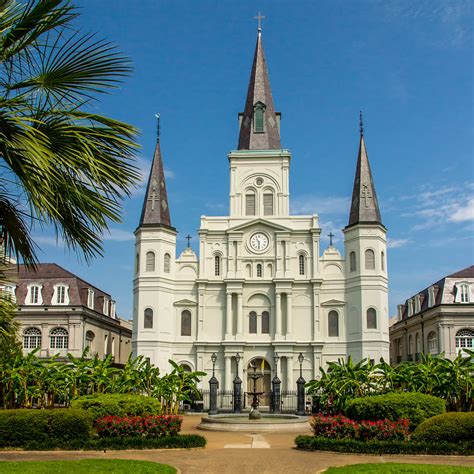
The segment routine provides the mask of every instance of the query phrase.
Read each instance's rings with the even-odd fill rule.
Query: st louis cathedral
[[[291,216],[289,212],[289,179],[291,152],[280,145],[280,114],[275,109],[259,28],[244,110],[239,116],[238,148],[229,152],[230,188],[229,216],[202,216],[199,231],[199,256],[189,246],[176,258],[176,231],[171,222],[159,138],[157,142],[140,220],[136,232],[134,290],[134,324],[133,351],[148,358],[164,372],[169,370],[168,359],[172,359],[189,370],[202,370],[212,374],[211,354],[217,354],[216,375],[223,389],[230,390],[236,373],[235,355],[239,353],[241,359],[238,370],[246,391],[248,365],[257,360],[265,372],[264,391],[269,390],[270,373],[274,373],[274,355],[280,356],[277,370],[283,389],[292,390],[299,373],[298,353],[304,354],[303,375],[306,380],[312,380],[327,363],[352,354],[354,360],[389,358],[386,231],[382,222],[366,149],[362,127],[348,224],[344,229],[344,256],[332,244],[322,252],[320,248],[321,230],[317,215]]]

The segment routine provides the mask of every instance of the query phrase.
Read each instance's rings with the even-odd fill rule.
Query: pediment
[[[321,306],[345,306],[346,304],[346,302],[340,300],[332,299],[327,301],[321,302]]]
[[[197,303],[194,301],[187,299],[183,299],[173,303],[175,307],[176,306],[197,306]]]
[[[243,230],[256,225],[264,225],[273,229],[279,231],[291,232],[293,230],[287,227],[277,224],[262,218],[257,218],[252,220],[228,229],[227,232],[231,232]]]

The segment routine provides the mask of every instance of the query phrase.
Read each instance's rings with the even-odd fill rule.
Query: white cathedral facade
[[[211,354],[217,354],[216,375],[222,388],[230,391],[236,372],[235,354],[240,354],[239,374],[246,392],[248,384],[247,372],[252,361],[263,362],[265,374],[263,390],[269,389],[270,377],[275,375],[274,356],[278,354],[277,372],[284,390],[294,390],[299,371],[298,354],[304,354],[303,375],[306,381],[316,377],[327,362],[352,355],[355,360],[364,358],[389,360],[386,231],[381,220],[362,130],[349,220],[344,232],[344,255],[331,245],[323,251],[320,247],[321,230],[317,215],[289,215],[289,174],[292,155],[280,145],[280,114],[275,111],[259,29],[244,113],[239,114],[240,128],[238,148],[229,153],[230,189],[229,216],[202,216],[199,232],[199,255],[188,247],[176,258],[176,230],[171,224],[160,145],[158,139],[140,221],[136,234],[135,257],[133,351],[148,358],[164,372],[169,371],[169,358],[191,370],[201,370],[212,376]]]

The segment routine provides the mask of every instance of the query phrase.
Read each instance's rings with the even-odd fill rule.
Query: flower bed
[[[100,437],[151,437],[155,438],[171,436],[175,436],[180,432],[182,421],[182,417],[174,415],[162,415],[158,416],[151,416],[141,417],[137,416],[131,417],[107,416],[96,420],[95,425],[98,433]]]
[[[311,427],[316,437],[321,437],[333,439],[354,439],[364,441],[374,440],[389,441],[403,441],[408,438],[409,430],[409,420],[400,420],[393,422],[389,420],[367,421],[355,421],[343,416],[330,416],[316,415],[310,421]]]

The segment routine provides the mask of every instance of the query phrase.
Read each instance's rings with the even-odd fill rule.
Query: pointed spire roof
[[[381,216],[378,204],[375,188],[373,181],[367,152],[365,144],[362,117],[362,112],[360,115],[360,140],[356,172],[354,183],[351,207],[349,219],[348,227],[358,224],[382,224]]]
[[[245,110],[241,115],[239,140],[238,147],[239,150],[257,150],[280,149],[279,116],[275,111],[264,53],[262,41],[261,29],[259,26],[257,40],[245,106]],[[264,118],[263,131],[257,131],[253,120],[255,107],[260,103],[263,104],[264,112],[263,116]]]
[[[152,164],[145,196],[139,226],[166,226],[172,229],[166,187],[163,162],[160,146],[159,133],[159,124],[158,129],[157,140]]]

